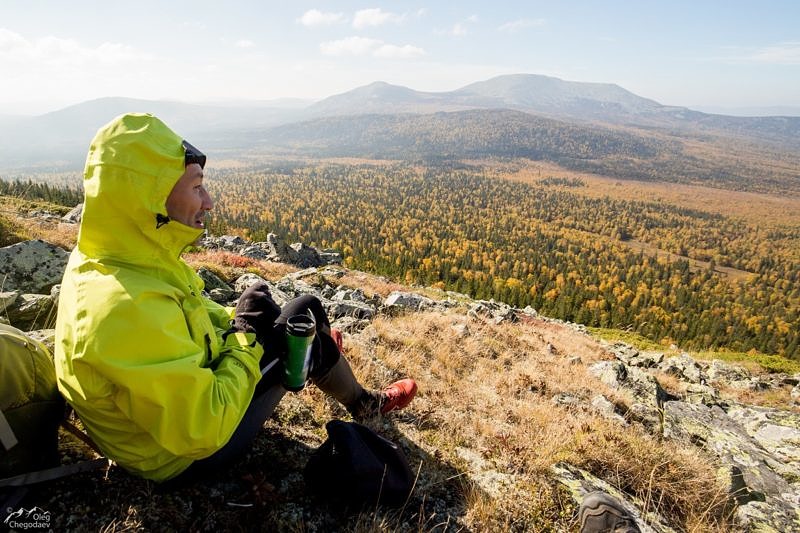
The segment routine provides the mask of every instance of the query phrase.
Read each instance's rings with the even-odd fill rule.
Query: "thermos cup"
[[[307,379],[311,357],[312,344],[316,329],[313,317],[303,314],[288,317],[286,327],[287,355],[284,365],[283,385],[286,390],[294,392],[302,390]]]

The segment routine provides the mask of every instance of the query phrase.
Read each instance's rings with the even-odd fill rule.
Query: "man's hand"
[[[255,333],[257,339],[262,345],[273,336],[273,326],[281,311],[279,306],[273,301],[266,282],[257,282],[246,289],[242,294],[235,309],[235,316],[233,320],[233,328],[238,331]]]

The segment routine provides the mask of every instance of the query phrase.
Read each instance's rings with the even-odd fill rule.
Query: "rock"
[[[428,309],[434,306],[434,302],[432,299],[413,293],[407,292],[393,291],[386,299],[384,305],[387,307],[393,307],[409,309],[414,311],[418,311]]]
[[[486,460],[476,451],[461,447],[457,447],[455,451],[457,455],[466,465],[466,469],[469,473],[469,479],[473,481],[483,492],[495,498],[505,497],[515,484],[515,478],[513,474],[498,471],[493,464]]]
[[[701,383],[702,379],[701,370],[700,366],[686,353],[682,353],[681,355],[668,358],[659,365],[659,369],[667,373],[674,375],[691,383]]]
[[[10,291],[6,292],[0,292],[0,314],[5,313],[6,309],[14,304],[20,295],[19,291]]]
[[[571,406],[577,406],[581,404],[580,399],[572,395],[565,393],[561,393],[554,395],[551,399],[552,403],[556,405]]]
[[[235,280],[233,288],[235,292],[240,294],[250,286],[257,282],[261,282],[266,283],[270,285],[266,280],[259,276],[255,274],[251,273],[246,273],[241,276]]]
[[[738,507],[735,514],[736,519],[743,531],[754,532],[773,532],[778,533],[794,531],[800,531],[800,521],[797,510],[793,509],[789,506],[777,506],[767,502],[754,501]]]
[[[458,339],[462,339],[467,337],[471,334],[468,325],[465,323],[459,323],[450,326],[450,328]]]
[[[611,386],[613,388],[620,388],[627,376],[627,368],[623,363],[615,361],[601,361],[589,367],[589,371],[607,385]]]
[[[700,403],[706,405],[720,405],[721,402],[718,390],[711,386],[707,385],[693,384],[688,385],[686,392],[685,401],[692,403]]]
[[[295,243],[289,246],[296,254],[297,258],[292,262],[302,268],[317,267],[323,265],[323,263],[316,248],[307,245],[303,243]]]
[[[619,414],[617,412],[616,406],[603,395],[598,395],[592,398],[591,403],[592,408],[602,416],[605,418],[616,421],[623,425],[628,425],[628,422]]]
[[[318,250],[318,254],[321,264],[325,265],[336,264],[341,264],[343,260],[342,254],[334,250],[328,249],[324,249],[322,250]]]
[[[232,252],[238,252],[250,243],[240,236],[224,235],[223,236],[215,237],[208,236],[203,238],[200,242],[201,245],[207,248],[214,249],[219,249]]]
[[[493,300],[488,301],[480,300],[471,305],[470,309],[468,310],[467,315],[473,318],[484,319],[488,319],[497,324],[505,322],[516,322],[518,319],[517,310],[506,304],[496,302]]]
[[[740,390],[747,390],[754,391],[765,390],[769,388],[768,384],[762,382],[758,377],[752,377],[747,379],[741,380],[737,380],[729,382],[728,385],[732,388]]]
[[[252,259],[261,260],[266,260],[270,259],[270,254],[269,250],[264,247],[260,246],[260,243],[250,245],[246,246],[238,253],[241,255]]]
[[[55,340],[55,329],[39,329],[37,330],[32,330],[26,333],[30,337],[42,343],[49,351],[52,358],[54,348]]]
[[[292,264],[297,263],[298,257],[297,252],[286,244],[285,241],[273,233],[268,233],[266,241],[258,243],[253,243],[257,246],[264,248],[267,252],[267,259],[277,262],[292,263]]]
[[[711,382],[728,384],[735,381],[742,381],[751,379],[748,371],[743,368],[714,359],[710,364],[707,370],[707,376],[709,381]]]
[[[784,466],[748,434],[742,426],[730,417],[719,406],[709,406],[676,401],[669,401],[664,403],[664,437],[693,443],[700,446],[719,458],[722,463],[736,466],[741,472],[741,483],[732,480],[730,487],[740,486],[737,493],[729,495],[740,502],[767,501],[774,506],[780,507],[790,504],[784,500],[785,495],[790,494],[794,491],[789,484],[778,472],[785,470]]]
[[[796,385],[792,390],[790,394],[790,396],[796,404],[800,404],[800,385]]]
[[[61,281],[70,254],[61,248],[41,240],[31,240],[0,248],[0,286],[5,291],[11,291],[16,290],[22,293],[29,293],[44,294]]]
[[[10,323],[19,329],[25,331],[49,326],[53,324],[55,319],[55,309],[54,300],[51,295],[33,294],[22,294],[14,303],[5,310]]]
[[[354,334],[361,331],[370,325],[370,320],[360,319],[353,316],[343,316],[331,321],[331,327],[347,333]]]
[[[204,287],[206,291],[210,291],[214,289],[223,289],[233,293],[233,289],[223,280],[213,272],[205,267],[201,267],[197,272],[198,274],[204,282]]]
[[[675,399],[662,388],[656,378],[641,369],[634,367],[628,367],[618,361],[602,361],[590,366],[589,371],[598,377],[605,383],[613,388],[625,390],[631,394],[633,400],[629,410],[634,418],[649,428],[654,429],[660,427],[661,417],[661,407],[664,401]]]
[[[351,317],[368,320],[372,319],[376,313],[375,309],[370,305],[352,301],[337,302],[327,301],[322,301],[328,315],[334,319],[338,319],[342,317]]]
[[[635,520],[637,525],[642,533],[675,533],[674,529],[669,526],[664,518],[658,514],[644,511],[645,506],[643,501],[623,493],[610,484],[586,471],[564,462],[554,464],[551,468],[558,482],[565,486],[571,494],[575,502],[579,505],[587,494],[594,491],[602,491],[616,499]]]
[[[750,436],[777,459],[786,466],[779,471],[783,476],[800,480],[800,414],[795,412],[771,408],[740,405],[735,405],[728,408],[727,415],[741,425]]]
[[[61,218],[61,221],[67,223],[71,224],[75,224],[80,223],[82,218],[82,214],[84,203],[80,203]]]

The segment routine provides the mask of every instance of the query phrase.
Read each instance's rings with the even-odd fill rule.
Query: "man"
[[[304,311],[315,315],[318,333],[314,340],[312,381],[356,414],[384,413],[407,406],[417,390],[413,380],[401,380],[380,393],[364,390],[353,375],[318,300],[310,296],[290,303],[283,311],[274,304],[265,284],[256,284],[244,292],[234,313],[202,296],[203,282],[179,256],[186,246],[196,241],[203,232],[205,215],[214,205],[202,183],[206,157],[156,118],[146,114],[124,114],[100,129],[89,147],[84,176],[85,203],[77,244],[71,255],[62,284],[56,328],[55,361],[60,390],[74,408],[93,440],[109,458],[136,475],[162,482],[180,475],[206,475],[242,455],[285,392],[275,378],[279,364],[262,378],[262,368],[282,354],[283,329],[287,317]]]

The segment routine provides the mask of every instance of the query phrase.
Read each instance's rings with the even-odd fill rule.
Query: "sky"
[[[800,109],[800,2],[793,0],[739,0],[453,1],[246,1],[83,1],[0,0],[0,114],[38,114],[95,98],[110,96],[202,102],[296,98],[316,100],[380,80],[422,91],[447,91],[503,74],[520,73],[542,74],[572,81],[614,83],[634,93],[666,105],[725,108],[792,106]]]

